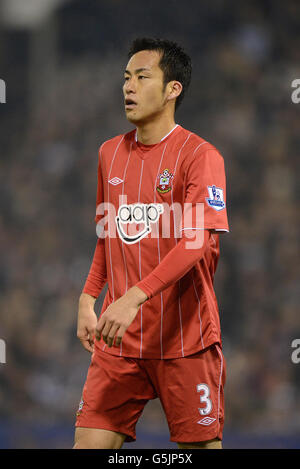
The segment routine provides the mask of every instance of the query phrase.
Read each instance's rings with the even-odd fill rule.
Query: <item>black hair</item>
[[[137,38],[133,41],[128,54],[128,59],[138,52],[145,50],[153,50],[161,53],[161,57],[159,65],[163,72],[164,78],[164,89],[168,82],[174,80],[179,81],[182,85],[182,91],[175,101],[175,111],[182,101],[185,93],[190,83],[191,79],[192,66],[191,59],[183,49],[182,47],[175,42],[164,39],[143,37],[141,38]]]

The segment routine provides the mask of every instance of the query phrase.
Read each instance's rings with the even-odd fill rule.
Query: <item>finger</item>
[[[104,327],[106,323],[105,317],[101,316],[101,317],[96,326],[95,331],[95,337],[98,342],[101,338],[101,334]]]
[[[90,333],[89,336],[88,340],[91,350],[94,351],[94,344],[95,338],[93,333]]]
[[[95,328],[90,328],[88,331],[88,338],[91,343],[93,343],[95,339]]]
[[[83,339],[79,339],[81,343],[85,350],[90,351],[88,352],[93,353],[94,349],[93,351],[93,346],[91,345],[89,340]]]
[[[120,327],[117,334],[115,344],[116,346],[120,346],[121,343],[125,332],[126,330],[126,328],[124,327]]]
[[[120,326],[118,324],[114,324],[111,328],[108,335],[107,340],[107,344],[110,348],[112,346],[114,339],[116,333]]]
[[[102,337],[105,343],[107,343],[107,337],[113,324],[111,321],[106,321],[106,323],[102,331]]]
[[[85,328],[77,330],[77,337],[80,341],[83,347],[88,351],[92,353],[93,351],[93,341],[91,341],[92,335],[91,333],[92,329],[88,330],[87,328]]]

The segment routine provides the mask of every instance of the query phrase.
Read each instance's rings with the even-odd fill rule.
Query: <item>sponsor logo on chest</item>
[[[116,224],[119,235],[123,241],[128,244],[132,244],[136,243],[148,235],[151,231],[151,225],[157,222],[164,209],[162,204],[158,204],[154,203],[148,204],[137,203],[135,204],[123,204],[119,206],[118,212],[116,218]],[[134,225],[143,224],[144,228],[140,231],[132,235],[125,233],[121,225],[121,224],[130,225]]]

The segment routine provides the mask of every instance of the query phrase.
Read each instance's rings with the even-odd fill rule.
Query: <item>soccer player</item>
[[[135,426],[149,399],[160,398],[170,431],[170,441],[176,442],[179,448],[221,448],[224,419],[224,399],[225,365],[222,349],[219,314],[213,283],[219,256],[219,233],[228,231],[224,161],[218,150],[203,138],[175,123],[175,111],[183,99],[191,78],[191,60],[179,45],[166,39],[138,38],[132,43],[125,72],[123,91],[126,117],[134,126],[134,130],[105,141],[99,149],[96,218],[97,244],[89,273],[79,300],[77,335],[85,349],[91,352],[91,361],[77,414],[74,448],[94,448],[119,449],[126,442],[135,441]],[[106,282],[108,287],[99,318],[95,315],[94,304]]]

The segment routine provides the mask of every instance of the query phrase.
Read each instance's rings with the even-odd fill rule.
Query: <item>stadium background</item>
[[[106,139],[132,128],[124,116],[121,89],[127,50],[131,40],[138,35],[163,36],[180,42],[191,55],[194,67],[191,87],[177,114],[176,121],[214,144],[224,156],[227,175],[228,213],[231,233],[222,236],[221,253],[215,284],[219,304],[227,366],[225,448],[300,448],[300,364],[292,363],[292,339],[300,338],[299,305],[299,271],[297,259],[299,232],[299,187],[298,180],[300,139],[300,106],[291,101],[291,82],[300,76],[300,5],[297,0],[275,1],[268,0],[238,2],[231,0],[149,2],[112,0],[0,0],[0,77],[7,85],[6,104],[0,104],[0,338],[6,342],[6,364],[0,364],[0,448],[71,448],[73,441],[73,425],[90,357],[76,338],[77,301],[89,268],[96,241],[94,220],[98,146]],[[137,443],[125,444],[123,448],[173,448],[159,400],[148,403],[137,427]],[[97,313],[103,299],[102,294],[97,303]]]

